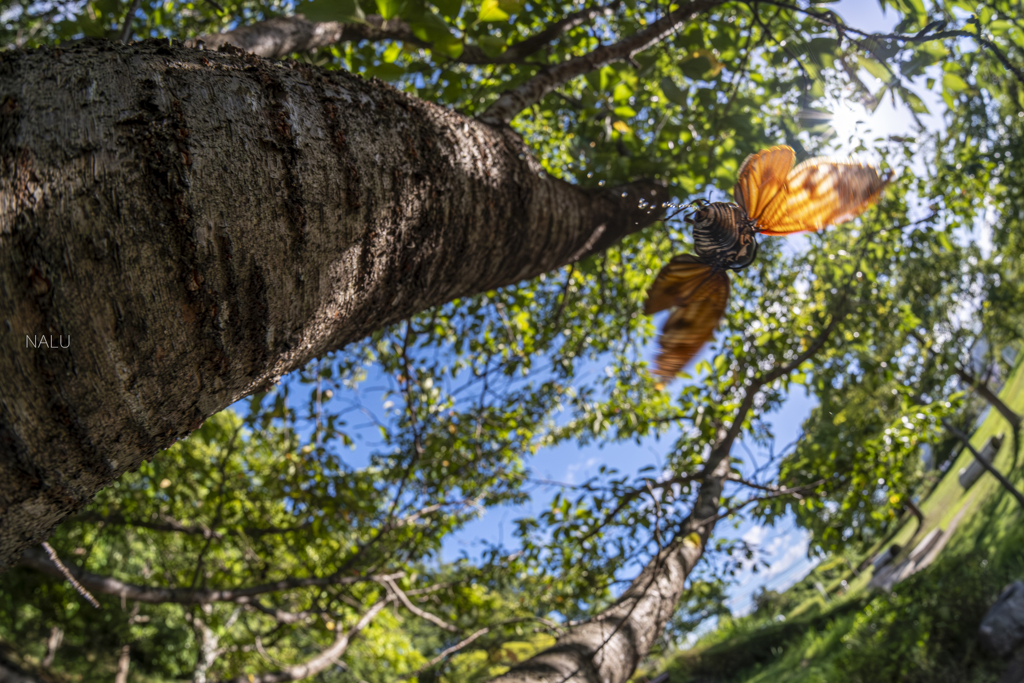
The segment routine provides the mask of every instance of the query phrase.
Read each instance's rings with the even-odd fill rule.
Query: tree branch
[[[912,35],[892,33],[886,34],[874,34],[850,27],[838,20],[837,16],[832,12],[819,12],[814,10],[801,8],[795,5],[775,0],[756,0],[765,4],[779,7],[801,13],[816,19],[822,23],[835,28],[840,31],[878,40],[893,40],[906,43],[921,43],[948,38],[971,38],[995,54],[997,60],[1024,85],[1024,71],[1010,62],[1008,58],[997,45],[976,33],[963,30],[955,30],[927,32],[923,31]]]
[[[955,373],[961,380],[967,384],[1008,421],[1015,433],[1021,429],[1022,417],[1010,408],[988,387],[986,383],[969,372],[957,362],[953,367]]]
[[[103,515],[91,510],[87,510],[80,513],[73,518],[77,521],[86,522],[94,522],[122,526],[129,526],[163,532],[176,532],[221,540],[230,535],[244,535],[254,537],[275,534],[282,534],[301,530],[310,527],[313,523],[307,522],[289,527],[244,527],[237,529],[226,529],[222,531],[216,531],[207,526],[195,524],[189,525],[168,516],[162,516],[163,522],[140,520],[126,518],[119,510],[107,515]]]
[[[367,15],[366,23],[312,22],[299,14],[288,17],[276,17],[232,30],[217,34],[207,34],[186,43],[191,47],[202,45],[208,49],[217,49],[227,44],[264,58],[279,58],[295,53],[302,53],[344,42],[367,40],[371,41],[396,40],[428,48],[429,44],[417,38],[406,23],[400,19],[384,20],[380,15]]]
[[[512,89],[505,92],[477,118],[484,123],[497,126],[508,125],[518,113],[540,102],[544,96],[578,76],[585,74],[617,61],[630,60],[636,54],[659,42],[684,22],[724,2],[724,0],[691,0],[687,4],[661,18],[642,31],[611,45],[600,47],[586,54],[543,69],[527,81]]]
[[[76,580],[72,573],[60,559],[56,552],[49,543],[45,542],[41,544],[46,554],[49,565],[54,570],[50,573],[67,580],[77,592],[91,604],[95,609],[100,607],[98,602],[80,582]]]
[[[336,639],[330,646],[314,657],[301,664],[285,667],[279,671],[259,675],[243,674],[231,680],[230,683],[275,683],[299,680],[311,677],[325,670],[344,654],[352,640],[359,632],[369,625],[381,610],[396,598],[392,595],[374,604],[359,620],[352,628],[345,632],[338,627]]]
[[[980,454],[970,442],[970,437],[954,426],[951,421],[947,419],[942,419],[943,426],[959,439],[972,454],[978,464],[995,477],[1004,488],[1011,493],[1021,507],[1024,508],[1024,494],[1014,487],[1012,483],[990,463],[982,458]]]
[[[324,577],[292,578],[246,588],[226,589],[186,589],[151,587],[129,584],[109,576],[94,574],[72,565],[66,569],[83,586],[97,593],[116,596],[145,603],[207,604],[217,602],[230,602],[238,604],[255,604],[253,598],[264,594],[313,586],[348,585],[364,582],[393,580],[405,576],[404,572],[370,576],[343,576],[337,573]],[[24,552],[19,565],[59,578],[65,578],[65,574],[40,550],[30,548]]]
[[[401,590],[393,580],[384,580],[379,582],[390,592],[411,612],[415,615],[428,621],[449,632],[456,633],[460,630],[458,628],[433,614],[422,609],[413,604],[406,594]]]
[[[312,22],[299,14],[288,17],[277,17],[221,33],[204,35],[190,42],[190,46],[196,46],[201,42],[205,47],[215,49],[225,45],[230,45],[265,58],[280,58],[295,53],[303,53],[344,42],[367,41],[399,41],[425,49],[431,48],[431,43],[418,38],[407,23],[399,18],[384,20],[379,14],[366,15],[365,23],[321,22]],[[477,45],[465,45],[461,54],[451,61],[472,65],[507,64],[519,63],[569,31],[600,16],[612,14],[621,4],[622,0],[615,0],[607,5],[592,7],[572,13],[549,25],[542,31],[510,46],[499,55],[490,56]]]

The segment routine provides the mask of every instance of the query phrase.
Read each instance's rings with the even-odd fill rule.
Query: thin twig
[[[42,542],[42,546],[48,555],[51,562],[58,568],[60,572],[82,597],[86,599],[93,607],[98,609],[100,606],[98,602],[75,578],[68,569],[61,561],[55,551],[48,542]]]
[[[124,23],[120,35],[120,43],[127,43],[131,35],[132,24],[134,16],[140,5],[140,0],[133,0],[133,1],[125,17]]]
[[[540,102],[544,96],[578,76],[591,72],[613,62],[631,60],[634,55],[658,43],[685,21],[714,7],[723,4],[725,0],[692,0],[683,6],[651,24],[637,33],[614,44],[601,46],[585,54],[545,68],[523,83],[510,90],[506,91],[477,118],[484,123],[496,126],[508,125],[518,113]]]

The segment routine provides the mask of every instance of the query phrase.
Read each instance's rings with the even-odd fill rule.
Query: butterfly
[[[891,178],[891,174],[881,175],[876,167],[859,161],[821,157],[811,158],[795,166],[795,152],[789,146],[776,146],[748,156],[741,166],[734,192],[735,203],[706,203],[684,220],[692,225],[696,255],[684,254],[675,256],[661,270],[647,293],[644,312],[649,315],[672,308],[659,339],[660,350],[655,362],[655,374],[667,379],[674,377],[712,337],[726,309],[730,288],[729,270],[738,270],[750,265],[758,255],[755,235],[781,236],[804,231],[815,231],[851,220],[876,202]]]

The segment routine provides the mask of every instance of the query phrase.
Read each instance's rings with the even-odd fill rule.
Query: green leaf
[[[496,36],[484,35],[477,39],[477,43],[486,54],[491,57],[495,57],[499,55],[504,51],[506,43],[505,39]]]
[[[943,77],[943,85],[944,89],[955,92],[959,92],[968,88],[967,83],[958,75],[954,73],[946,73]]]
[[[903,88],[899,88],[898,91],[901,97],[907,104],[913,112],[920,114],[928,114],[930,113],[927,107],[921,98],[907,89]]]
[[[886,67],[877,61],[862,56],[858,58],[858,64],[869,73],[873,76],[885,82],[889,82],[891,75]]]
[[[382,18],[386,20],[393,18],[399,15],[405,0],[376,0],[378,11]]]
[[[660,86],[666,99],[675,104],[683,107],[687,107],[687,94],[676,85],[672,79],[666,76],[660,80]]]
[[[626,100],[633,95],[633,89],[623,82],[616,85],[613,91],[612,97],[615,102],[620,102]]]
[[[987,28],[994,36],[1001,36],[1013,28],[1013,24],[1011,22],[1004,20],[997,20],[988,24]]]
[[[431,48],[433,52],[443,55],[452,59],[456,59],[461,56],[464,49],[464,44],[460,39],[453,35],[446,36],[434,41]]]
[[[509,19],[509,15],[501,9],[498,0],[483,0],[478,17],[479,22],[490,22],[505,21]]]
[[[398,42],[390,44],[381,57],[384,62],[389,63],[393,63],[399,55],[401,51],[401,46]]]
[[[450,18],[453,18],[458,16],[461,10],[462,4],[462,0],[432,0],[433,3],[441,13],[443,15]]]
[[[727,364],[728,360],[726,354],[718,354],[714,359],[714,369],[717,374],[721,375]]]
[[[637,112],[632,108],[626,105],[616,107],[613,111],[615,115],[623,119],[627,119],[636,116]]]
[[[374,76],[386,81],[394,81],[404,75],[406,71],[403,67],[393,64],[389,64],[385,63],[378,66],[368,68],[366,72],[368,76]]]
[[[408,16],[410,27],[418,38],[427,42],[446,41],[452,37],[451,30],[445,21],[439,16],[429,11],[425,11],[413,16]]]

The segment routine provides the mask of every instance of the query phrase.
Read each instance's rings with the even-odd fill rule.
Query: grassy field
[[[980,619],[1006,582],[1024,577],[1024,512],[991,475],[985,474],[966,492],[960,487],[957,473],[974,459],[965,448],[931,493],[919,506],[926,517],[920,530],[915,519],[907,520],[891,540],[904,547],[897,563],[933,528],[949,529],[952,522],[958,522],[948,544],[930,566],[895,586],[889,595],[867,589],[871,568],[855,577],[851,569],[861,558],[829,558],[784,595],[784,620],[755,616],[723,621],[715,632],[707,635],[691,649],[657,665],[658,670],[667,671],[673,683],[994,683],[1007,665],[980,652],[975,637]],[[993,409],[970,440],[979,451],[992,435],[1004,434],[1003,445],[993,464],[1020,489],[1024,468],[1015,461],[1010,425]],[[1024,413],[1024,363],[1020,363],[1003,388],[1000,396],[1015,411]],[[812,586],[820,581],[834,598],[827,603]]]

